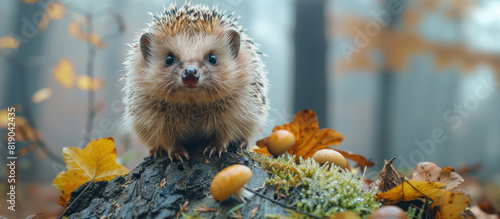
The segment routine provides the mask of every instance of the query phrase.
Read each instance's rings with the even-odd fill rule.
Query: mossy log
[[[179,215],[183,217],[197,216],[203,218],[223,218],[232,213],[237,214],[235,207],[239,209],[239,213],[242,218],[263,218],[268,214],[288,215],[285,209],[260,197],[256,196],[243,204],[233,197],[223,202],[217,202],[210,195],[210,185],[214,176],[222,169],[233,164],[242,164],[252,168],[253,178],[247,183],[246,187],[252,189],[260,188],[259,193],[270,198],[290,198],[286,197],[275,197],[276,188],[262,186],[268,177],[267,173],[247,157],[236,154],[236,147],[230,147],[227,153],[223,153],[221,157],[215,156],[209,157],[202,154],[203,147],[190,152],[191,160],[183,162],[172,162],[166,157],[155,158],[147,156],[142,163],[125,176],[120,176],[108,182],[104,181],[83,185],[73,192],[68,203],[68,208],[64,215],[70,218],[175,218]],[[204,206],[218,211],[202,211],[197,214],[196,209]],[[188,203],[185,210],[180,213],[181,207]],[[288,204],[293,200],[287,200]]]

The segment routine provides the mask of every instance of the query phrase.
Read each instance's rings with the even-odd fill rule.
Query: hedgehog
[[[255,140],[267,116],[270,101],[266,98],[268,85],[267,74],[257,44],[252,41],[233,17],[234,12],[228,15],[215,6],[211,9],[203,5],[192,5],[188,3],[180,7],[173,5],[164,9],[161,14],[150,14],[154,19],[139,35],[136,42],[132,43],[125,62],[125,71],[123,93],[123,103],[125,107],[123,118],[126,128],[137,135],[152,151],[155,156],[165,150],[171,161],[178,160],[182,162],[190,157],[187,148],[204,145],[203,155],[207,153],[209,157],[226,152],[229,144],[235,144],[246,150],[251,142]]]

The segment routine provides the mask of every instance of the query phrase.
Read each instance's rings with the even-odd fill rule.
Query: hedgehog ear
[[[145,60],[147,61],[151,54],[150,52],[150,48],[151,40],[153,39],[153,35],[150,33],[145,33],[141,36],[140,41],[140,46],[142,54]]]
[[[234,57],[236,58],[238,55],[240,48],[240,35],[237,31],[233,30],[232,30],[228,32],[229,42],[231,49],[231,51]]]

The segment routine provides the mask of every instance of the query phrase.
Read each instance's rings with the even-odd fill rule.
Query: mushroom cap
[[[267,144],[268,151],[273,155],[276,156],[282,155],[284,153],[296,143],[296,139],[294,134],[287,130],[278,130],[274,132],[268,137]]]
[[[343,211],[336,214],[329,218],[332,219],[361,219],[361,215],[360,217],[358,214],[351,210],[345,210],[347,211]]]
[[[408,215],[400,208],[396,206],[392,205],[386,205],[388,206],[384,206],[374,211],[368,218],[369,219],[387,218],[404,219],[408,219]]]
[[[219,201],[223,201],[230,197],[233,194],[239,191],[250,180],[252,176],[252,172],[250,168],[244,165],[239,164],[235,164],[225,168],[218,173],[214,178],[211,184],[210,190],[212,195],[215,200]]]
[[[339,166],[342,168],[346,168],[347,164],[345,159],[343,155],[336,151],[332,149],[323,149],[316,151],[313,156],[313,159],[317,161],[318,163],[323,164],[327,162],[331,164],[334,164]]]

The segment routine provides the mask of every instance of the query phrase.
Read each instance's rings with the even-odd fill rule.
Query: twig
[[[313,218],[320,219],[322,218],[310,213],[303,211],[295,209],[291,207],[285,205],[281,203],[271,199],[250,189],[245,187],[242,187],[245,189],[250,192],[251,192],[256,195],[271,202],[284,208],[287,209],[294,211],[298,213],[307,215]]]

